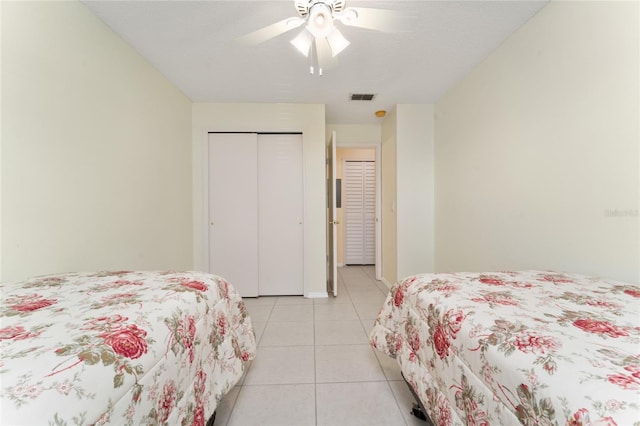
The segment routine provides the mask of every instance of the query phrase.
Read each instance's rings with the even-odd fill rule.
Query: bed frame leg
[[[427,414],[425,409],[412,386],[406,379],[403,374],[402,376],[416,402],[413,404],[412,409],[410,413],[417,418],[421,420],[426,422],[429,426],[433,426],[433,423]]]
[[[412,415],[421,420],[426,422],[428,420],[427,416],[423,410],[418,404],[414,403],[411,412]]]

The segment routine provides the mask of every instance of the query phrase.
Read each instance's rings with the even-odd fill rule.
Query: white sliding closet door
[[[346,161],[344,168],[344,188],[343,193],[345,224],[345,264],[375,264],[375,211],[376,197],[375,174],[375,162],[369,161]]]
[[[229,281],[243,297],[258,297],[258,189],[256,184],[258,180],[257,153],[257,134],[209,134],[209,141],[209,266],[210,272],[221,276]]]
[[[259,134],[258,139],[258,220],[259,273],[259,295],[303,295],[303,181],[302,158],[302,137],[298,134]]]
[[[208,179],[209,187],[209,271],[227,279],[243,297],[255,297],[261,295],[303,295],[303,280],[304,269],[303,222],[304,199],[303,194],[302,136],[298,134],[212,133],[209,137]]]

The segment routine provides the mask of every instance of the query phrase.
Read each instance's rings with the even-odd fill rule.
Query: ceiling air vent
[[[370,94],[352,93],[350,96],[350,100],[355,101],[371,101],[375,98],[375,94]]]

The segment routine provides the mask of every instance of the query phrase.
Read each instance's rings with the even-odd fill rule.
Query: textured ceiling
[[[295,50],[289,42],[301,29],[296,29],[255,46],[242,45],[236,38],[296,14],[292,0],[262,1],[177,1],[83,1],[87,7],[134,48],[194,102],[281,102],[326,104],[326,121],[335,124],[361,124],[378,122],[373,113],[379,109],[391,110],[397,103],[434,103],[485,58],[511,34],[526,22],[545,5],[548,1],[400,1],[347,1],[347,6],[380,8],[394,11],[402,25],[400,30],[389,33],[351,27],[339,27],[343,34],[352,44],[338,56],[338,65],[319,76],[310,74],[308,60]],[[350,93],[374,93],[377,97],[372,102],[349,101]]]

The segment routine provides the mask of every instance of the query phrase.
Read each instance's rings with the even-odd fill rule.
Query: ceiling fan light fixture
[[[308,57],[313,40],[313,35],[307,30],[305,29],[299,33],[290,43],[300,52],[306,57]]]
[[[323,38],[329,35],[335,27],[334,26],[332,12],[332,8],[323,2],[318,2],[311,7],[308,19],[307,29],[317,38]]]
[[[327,37],[327,40],[330,46],[333,58],[336,56],[351,44],[342,34],[336,27]]]

